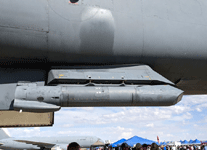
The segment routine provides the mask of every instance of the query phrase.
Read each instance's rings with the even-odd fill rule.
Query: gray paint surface
[[[94,70],[96,65],[133,64],[145,64],[149,66],[160,75],[167,79],[177,87],[185,91],[185,94],[206,94],[207,88],[206,70],[207,62],[207,0],[131,0],[127,1],[121,0],[81,0],[76,4],[72,4],[65,0],[54,0],[16,1],[0,0],[0,62],[1,66],[0,73],[3,77],[0,80],[2,85],[0,88],[4,89],[4,84],[8,83],[14,84],[20,81],[48,81],[47,75],[51,68],[56,69],[63,69],[64,67],[69,70],[72,65],[85,65],[83,66],[95,65],[89,69]],[[3,96],[1,96],[3,101],[8,92],[14,98],[14,93],[6,90],[2,90]],[[12,109],[9,104],[2,104],[8,109]],[[19,70],[23,75],[14,74]],[[33,74],[30,73],[35,70],[40,71]],[[93,74],[101,76],[101,72]],[[6,80],[7,75],[12,78]],[[11,67],[12,71],[6,69]],[[139,72],[139,77],[143,74]],[[14,99],[10,98],[10,103]],[[105,76],[111,76],[110,73]],[[11,91],[16,89],[13,87]]]

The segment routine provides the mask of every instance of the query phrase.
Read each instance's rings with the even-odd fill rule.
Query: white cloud
[[[121,108],[124,112],[126,109],[126,107],[121,107]]]
[[[183,99],[184,102],[182,103],[192,105],[193,104],[197,104],[206,103],[207,101],[207,95],[192,95],[188,96],[184,96]]]
[[[198,109],[204,108],[207,108],[207,102],[205,103],[204,103],[197,105],[196,111]]]
[[[13,138],[14,137],[18,136],[21,137],[25,137],[40,136],[45,136],[44,132],[42,135],[41,132],[40,127],[34,127],[32,128],[8,128],[9,132]]]
[[[32,129],[24,129],[23,132],[25,132],[27,134],[31,134],[35,132],[36,133],[40,132],[40,127],[35,127]]]
[[[167,134],[167,137],[173,137],[173,135],[171,134]]]
[[[68,135],[77,133],[77,131],[60,131],[58,132],[57,133],[57,134],[64,135]]]
[[[192,109],[188,106],[182,106],[184,105],[180,106],[178,105],[177,107],[176,105],[171,108],[172,109],[174,110],[174,113],[179,114],[181,114],[187,111],[190,111]]]
[[[201,112],[203,111],[199,108],[197,108],[195,109],[199,112]]]
[[[120,137],[119,135],[120,140],[123,136],[124,137],[127,139],[132,137],[133,135],[133,133],[131,132],[123,132],[122,132]]]
[[[118,126],[117,129],[120,131],[124,131],[126,129],[123,127]]]
[[[71,124],[63,124],[63,127],[70,128],[68,127],[73,127],[75,125]]]
[[[145,125],[148,127],[154,127],[154,124],[152,123],[150,124]]]

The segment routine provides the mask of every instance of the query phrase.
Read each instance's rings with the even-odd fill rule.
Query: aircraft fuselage
[[[185,84],[195,86],[196,90],[190,92],[187,94],[199,94],[206,93],[206,81],[207,71],[205,71],[207,64],[207,1],[203,0],[134,0],[127,1],[121,0],[81,0],[76,4],[69,3],[69,0],[24,0],[18,1],[4,0],[0,0],[0,59],[2,67],[15,65],[15,68],[21,68],[23,64],[36,68],[44,70],[49,67],[59,66],[63,65],[68,66],[72,64],[97,65],[126,64],[146,64],[165,77],[175,83],[182,80],[191,81],[184,84],[183,90],[187,91]]]

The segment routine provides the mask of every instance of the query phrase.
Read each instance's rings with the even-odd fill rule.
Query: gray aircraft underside
[[[181,100],[183,94],[207,94],[207,73],[206,69],[207,63],[207,0],[201,0],[92,0],[79,0],[76,4],[66,0],[0,0],[0,58],[1,66],[0,70],[1,76],[0,80],[1,98],[0,110],[18,110],[40,112],[56,111],[63,107],[86,106],[169,106],[175,104]],[[35,83],[38,81],[43,81],[46,83]],[[29,81],[34,83],[20,82],[21,81]]]
[[[52,137],[31,137],[13,138],[6,135],[2,129],[0,129],[0,148],[3,149],[7,150],[18,149],[22,149],[20,150],[27,149],[29,150],[34,149],[46,149],[67,150],[67,147],[70,143],[75,142],[81,146],[79,147],[86,148],[90,148],[91,146],[92,145],[97,142],[100,142],[104,144],[102,140],[100,138],[93,136],[70,136]]]

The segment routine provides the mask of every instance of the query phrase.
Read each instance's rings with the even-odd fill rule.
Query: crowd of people
[[[115,148],[104,146],[98,147],[98,149],[97,149],[94,147],[93,149],[91,146],[90,150],[207,150],[207,144],[203,144],[189,145],[178,145],[180,146],[172,145],[160,145],[162,146],[155,144],[157,143],[153,143],[150,145],[137,143],[134,147],[130,147],[127,143],[122,143],[121,146],[115,147]],[[76,144],[78,143],[72,142],[74,143],[69,144],[67,150],[81,150],[80,145]]]
[[[178,145],[177,150],[207,150],[207,146],[204,144],[198,145],[200,144],[196,145],[189,145],[179,146]]]
[[[178,146],[174,145],[162,145],[160,146],[155,143],[153,143],[150,145],[145,144],[141,145],[142,144],[138,143],[133,147],[130,147],[128,144],[124,143],[119,147],[116,147],[115,150],[207,150],[207,146],[206,144],[188,145],[182,145]],[[112,150],[112,147],[110,148],[110,147],[106,149],[111,150]]]

